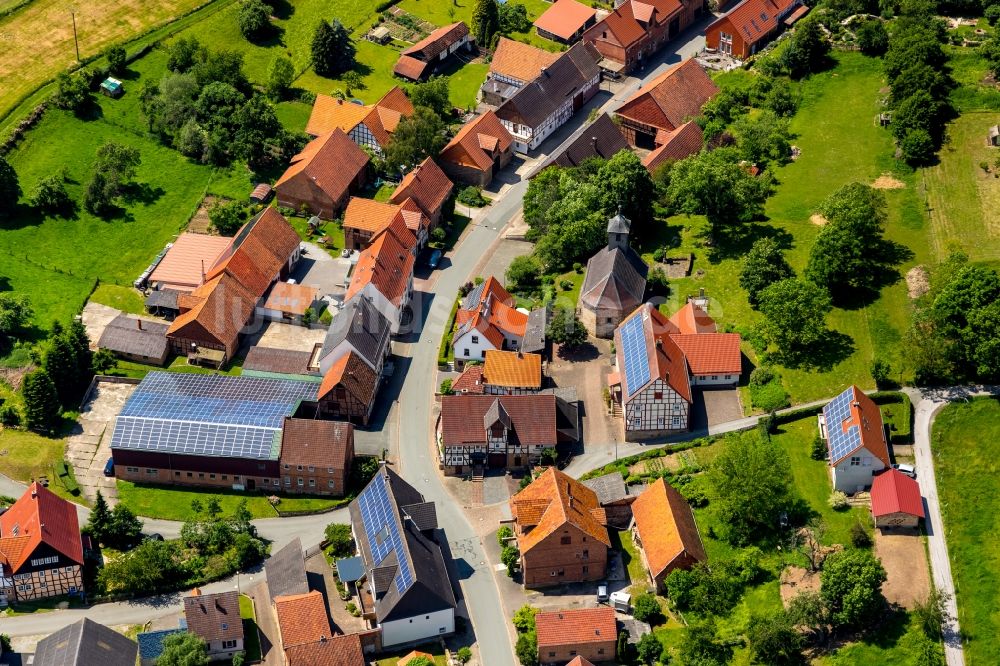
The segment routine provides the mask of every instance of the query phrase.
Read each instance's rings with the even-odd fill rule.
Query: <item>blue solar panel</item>
[[[634,316],[623,324],[620,331],[624,364],[626,394],[630,396],[650,379],[650,369],[643,321],[644,313]]]
[[[192,455],[222,456],[259,459],[276,459],[283,418],[292,414],[300,400],[316,400],[317,387],[315,383],[260,378],[216,376],[154,372],[146,377],[129,398],[116,421],[111,444],[112,448]]]
[[[375,566],[379,565],[391,551],[395,551],[398,567],[394,581],[397,591],[402,595],[413,583],[413,577],[403,543],[403,536],[400,532],[396,509],[389,495],[384,474],[378,472],[358,498],[362,521]]]
[[[832,400],[823,410],[827,436],[830,446],[830,453],[831,463],[839,460],[861,446],[861,435],[859,425],[854,423],[845,430],[842,423],[851,419],[851,405],[854,400],[853,388],[849,388]]]

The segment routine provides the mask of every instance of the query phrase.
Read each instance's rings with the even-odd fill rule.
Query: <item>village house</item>
[[[412,249],[412,234],[398,218],[394,223],[377,234],[369,245],[361,253],[351,275],[351,280],[345,295],[345,300],[351,300],[363,294],[390,321],[392,334],[397,335],[407,330],[412,318],[409,304],[412,297],[415,259]],[[400,236],[406,237],[411,236],[409,241],[400,240]]]
[[[519,350],[527,328],[529,314],[516,309],[514,298],[491,275],[464,297],[456,312],[453,345],[456,365],[463,367],[466,361],[484,361],[486,350]]]
[[[588,159],[594,158],[609,159],[622,150],[628,149],[628,145],[619,128],[607,113],[602,113],[579,134],[557,149],[544,161],[532,171],[528,177],[533,178],[547,168],[554,165],[569,168],[577,167]]]
[[[428,233],[429,221],[412,199],[407,199],[399,205],[358,197],[351,197],[344,214],[343,223],[346,249],[360,251],[368,247],[376,236],[397,222],[404,228],[394,227],[394,232],[397,237],[411,252],[415,252],[426,243]]]
[[[244,630],[240,613],[238,592],[234,590],[210,594],[204,594],[196,587],[189,596],[184,597],[184,613],[188,631],[198,636],[206,643],[208,660],[212,661],[221,660],[231,660],[235,654],[244,651]]]
[[[908,528],[916,528],[919,524],[920,519],[925,518],[923,503],[918,482],[914,479],[896,469],[889,469],[874,477],[871,489],[871,513],[876,527],[882,529],[903,527]]]
[[[501,36],[491,60],[486,80],[480,89],[480,98],[483,103],[496,107],[502,104],[527,83],[536,79],[541,73],[542,69],[551,65],[561,55],[525,43],[509,39]]]
[[[595,492],[599,503],[605,512],[607,527],[625,531],[633,520],[632,505],[639,495],[631,494],[629,488],[625,483],[621,473],[616,470],[612,473],[580,481],[586,486]]]
[[[302,593],[275,597],[273,601],[279,632],[281,644],[286,656],[285,663],[288,664],[288,651],[298,646],[316,643],[327,640],[333,636],[333,631],[330,625],[326,603],[324,596],[320,591],[315,590]]]
[[[695,59],[688,59],[672,67],[638,90],[615,111],[625,138],[631,146],[646,149],[653,149],[667,142],[669,135],[684,124],[700,115],[702,106],[718,93],[719,89]]]
[[[651,174],[655,174],[657,170],[667,163],[682,160],[701,151],[703,144],[703,134],[699,125],[694,121],[688,121],[676,129],[668,132],[658,132],[657,139],[662,142],[642,159],[642,163]]]
[[[509,395],[538,393],[542,388],[542,355],[514,351],[486,350],[484,364],[468,365],[461,375],[452,383],[452,388],[455,393],[463,393],[498,395]]]
[[[584,608],[544,612],[539,612],[535,617],[539,664],[547,665],[565,664],[578,657],[593,662],[607,662],[615,660],[615,649],[618,632],[614,609],[609,606],[594,608]]]
[[[455,136],[442,150],[439,156],[442,169],[454,180],[480,187],[487,187],[494,176],[510,162],[512,155],[513,138],[493,111],[487,111],[464,125]]]
[[[274,185],[279,205],[292,208],[298,211],[304,210],[323,219],[333,219],[344,207],[350,194],[359,190],[365,184],[369,160],[369,156],[338,127],[310,142],[296,155],[291,159],[289,166]]]
[[[460,50],[472,51],[473,39],[466,24],[460,21],[436,29],[423,39],[403,50],[393,69],[395,75],[414,81],[423,81],[440,70],[449,57]]]
[[[444,472],[449,475],[461,475],[468,471],[478,473],[485,469],[511,469],[539,463],[544,449],[555,449],[559,444],[576,442],[579,437],[577,405],[552,393],[537,394],[503,395],[461,394],[441,396],[441,409],[436,428],[436,436]]]
[[[629,240],[631,222],[619,212],[609,220],[607,228],[608,244],[588,260],[584,282],[580,291],[578,306],[581,321],[591,334],[603,338],[610,338],[621,321],[643,302],[645,292],[648,267],[639,255],[630,247]]]
[[[324,417],[352,422],[364,426],[368,424],[374,407],[376,395],[381,382],[380,376],[361,355],[353,351],[349,351],[334,362],[324,375],[319,391],[319,411]]]
[[[207,270],[214,266],[219,256],[229,248],[232,238],[187,232],[182,232],[171,244],[148,278],[148,283],[154,291],[168,291],[188,293],[205,283]]]
[[[339,129],[360,147],[367,147],[381,157],[392,135],[402,118],[412,116],[414,112],[413,105],[399,86],[395,86],[373,105],[363,105],[322,94],[317,95],[305,130],[310,136],[319,137]]]
[[[601,74],[597,64],[600,59],[599,53],[591,46],[581,43],[573,46],[550,65],[542,69],[539,76],[522,87],[496,109],[496,116],[513,137],[515,152],[526,153],[535,149],[550,135],[566,122],[596,94]]]
[[[82,569],[84,562],[83,547],[75,505],[59,497],[37,482],[33,482],[17,501],[0,515],[0,606],[58,596],[82,594],[84,590]]]
[[[820,434],[826,439],[828,447],[828,462],[830,466],[834,489],[851,495],[871,487],[875,476],[890,466],[889,452],[880,410],[876,404],[856,386],[852,385],[825,406],[819,418]]]
[[[188,294],[178,296],[179,314],[171,323],[166,333],[172,352],[187,356],[190,362],[205,362],[220,366],[233,358],[238,347],[241,333],[253,320],[257,305],[274,282],[285,279],[301,255],[301,244],[297,233],[274,208],[265,208],[239,230],[205,275],[205,282]]]
[[[278,597],[306,594],[309,590],[305,561],[300,538],[296,536],[292,541],[269,557],[264,564],[264,570],[270,603],[273,605]]]
[[[765,46],[783,27],[791,25],[808,12],[808,7],[801,4],[801,0],[742,0],[705,29],[706,47],[740,59],[746,59]]]
[[[35,650],[33,662],[26,662],[41,666],[135,666],[138,648],[136,643],[124,635],[85,617],[47,636],[39,641]]]
[[[282,480],[282,487],[285,492],[340,496],[346,495],[349,475],[354,457],[354,428],[350,423],[328,420],[286,417],[282,428],[280,461]]]
[[[741,338],[737,333],[717,333],[714,321],[696,304],[690,302],[669,319],[650,303],[644,304],[627,317],[615,331],[615,342],[617,370],[608,379],[613,399],[622,406],[625,434],[628,439],[650,439],[688,430],[693,396],[692,387],[735,387],[742,370]]]
[[[579,40],[584,31],[596,23],[596,9],[575,0],[557,0],[533,22],[540,37],[565,44],[571,44]]]
[[[106,326],[97,343],[97,348],[110,350],[116,357],[137,362],[161,366],[165,364],[170,352],[166,336],[168,328],[167,324],[130,316],[123,313],[117,316]]]
[[[666,577],[675,569],[688,569],[707,558],[691,508],[686,499],[675,489],[660,478],[645,489],[632,504],[633,522],[632,536],[640,551],[644,566],[657,592],[663,594]]]
[[[538,588],[567,583],[598,581],[605,577],[610,540],[606,526],[606,517],[594,491],[554,467],[550,467],[526,487],[510,499],[514,531],[520,553],[520,562],[525,588]]]
[[[594,45],[603,58],[601,68],[616,76],[631,73],[634,69],[643,67],[645,62],[668,42],[697,20],[704,10],[704,0],[628,0],[616,3],[615,9],[583,34],[583,41]]]
[[[439,528],[435,506],[387,466],[382,465],[365,488],[349,506],[352,532],[361,559],[349,558],[336,563],[342,581],[356,589],[362,617],[370,626],[381,630],[381,645],[386,648],[445,636],[455,631],[455,610],[457,605],[439,540],[445,538]]]
[[[431,231],[440,224],[445,205],[454,190],[454,184],[431,157],[427,157],[416,168],[405,174],[389,199],[389,203],[402,206],[407,200],[412,200],[427,218]]]

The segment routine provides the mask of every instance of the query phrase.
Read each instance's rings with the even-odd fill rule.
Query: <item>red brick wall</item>
[[[547,646],[539,645],[539,661],[543,664],[565,664],[578,655],[594,663],[612,661],[615,654],[615,637],[610,637],[607,641],[584,644],[558,645]]]
[[[522,568],[525,586],[531,588],[550,586],[570,582],[598,581],[604,578],[607,562],[607,546],[587,535],[574,526],[567,525],[544,539],[522,555]],[[563,543],[563,537],[568,537],[569,544]]]

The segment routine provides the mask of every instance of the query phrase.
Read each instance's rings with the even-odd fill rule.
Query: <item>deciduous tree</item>
[[[33,309],[27,296],[13,292],[0,292],[0,344],[8,344],[11,339],[23,333],[34,315]]]
[[[655,187],[648,171],[634,152],[626,149],[619,152],[601,166],[597,174],[596,182],[603,193],[603,207],[605,214],[612,214],[619,210],[632,221],[635,232],[640,236],[642,230],[651,224],[653,217],[653,202],[655,194]]]
[[[270,15],[273,9],[261,0],[241,0],[238,10],[237,23],[242,35],[251,42],[259,40],[271,31]]]
[[[116,45],[109,48],[106,53],[106,57],[108,62],[108,71],[112,74],[119,75],[125,73],[127,66],[127,54],[124,46]]]
[[[772,186],[768,177],[754,177],[745,166],[740,163],[741,157],[738,151],[732,148],[721,148],[710,152],[704,152],[677,162],[672,169],[665,199],[668,206],[680,213],[705,215],[716,230],[735,223],[748,223],[763,215],[763,207]]]
[[[765,237],[755,241],[745,258],[739,278],[739,284],[748,294],[748,300],[751,306],[756,306],[761,292],[770,285],[782,280],[794,277],[794,273],[777,242],[773,238]]]
[[[709,619],[693,622],[684,629],[684,636],[679,651],[680,656],[684,665],[705,666],[723,666],[730,663],[733,651],[731,647],[720,640],[713,620]]]
[[[868,550],[852,549],[831,554],[824,562],[821,574],[821,586],[820,595],[830,614],[830,618],[834,625],[853,627],[864,626],[876,617],[885,607],[885,600],[880,589],[886,578],[886,573],[877,558]]]
[[[548,339],[567,348],[577,347],[587,342],[587,330],[576,315],[574,309],[563,307],[556,308],[548,327],[546,333]]]
[[[532,255],[522,255],[512,260],[505,274],[508,287],[515,293],[529,296],[538,290],[541,283],[542,267],[538,260]]]
[[[209,662],[207,654],[207,646],[204,640],[197,635],[189,632],[183,632],[167,636],[163,641],[163,651],[161,655],[156,661],[157,666],[206,666]]]
[[[275,101],[279,101],[285,98],[294,80],[295,76],[294,67],[292,61],[287,57],[283,55],[278,55],[272,61],[269,70],[267,86],[268,95]]]
[[[58,75],[56,80],[57,90],[53,98],[53,102],[58,108],[80,113],[91,100],[89,75],[83,69],[72,73],[62,72]]]
[[[21,190],[17,173],[4,156],[0,154],[0,218],[4,217],[15,209]]]
[[[832,308],[828,293],[810,281],[794,278],[789,278],[770,285],[759,294],[758,309],[764,316],[763,331],[767,338],[783,352],[793,355],[806,351],[822,340],[827,333],[826,316]]]
[[[798,632],[785,611],[781,610],[766,614],[752,614],[747,624],[746,636],[755,663],[766,664],[777,666],[800,664],[803,660],[801,652],[803,642],[802,635]]]
[[[437,155],[446,143],[443,121],[434,111],[426,107],[416,107],[413,116],[401,119],[385,151],[385,162],[388,169],[397,173],[403,168],[412,169],[428,156]]]
[[[441,76],[435,76],[426,82],[412,86],[409,91],[409,97],[414,107],[425,107],[431,109],[443,119],[450,117],[452,108],[449,95],[449,78]]]
[[[45,177],[37,184],[31,195],[30,202],[32,206],[41,212],[49,214],[60,215],[68,214],[73,209],[73,202],[66,188],[62,175],[54,174]]]

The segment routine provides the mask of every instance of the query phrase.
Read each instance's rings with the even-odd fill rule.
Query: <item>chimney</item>
[[[657,338],[655,343],[657,349],[662,349],[663,343],[663,342],[662,338]]]
[[[206,274],[204,261],[202,258],[201,263],[201,277],[203,284],[206,280]]]
[[[549,76],[548,69],[548,68],[543,66],[540,71],[541,75],[543,75],[547,77]]]
[[[136,320],[137,330],[143,330],[142,324],[142,320],[137,318]]]

